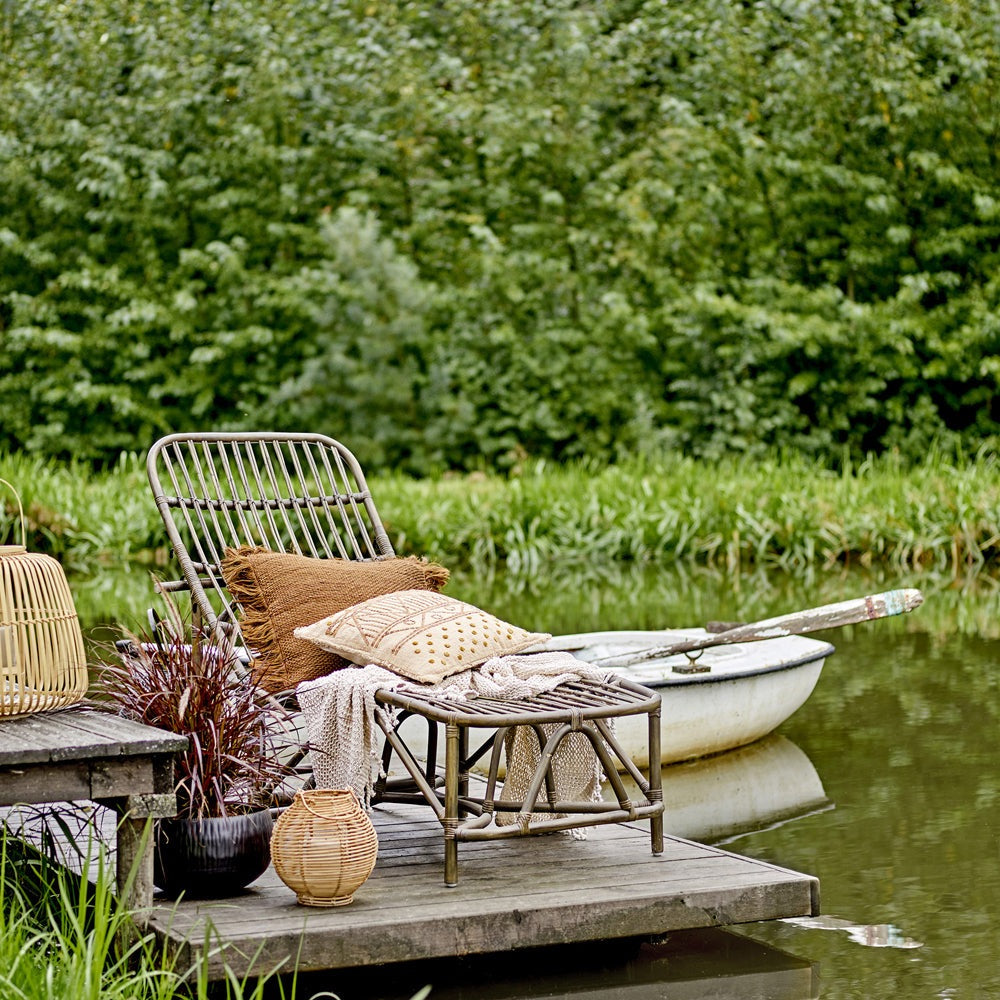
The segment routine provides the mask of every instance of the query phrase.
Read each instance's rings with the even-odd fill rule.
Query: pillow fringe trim
[[[280,664],[280,677],[273,677],[280,684],[284,683],[286,666],[262,589],[250,556],[270,554],[272,550],[258,547],[243,547],[239,549],[227,549],[220,567],[230,592],[240,609],[239,627],[246,644],[257,656],[258,661],[253,672],[257,678],[265,660],[272,663],[269,673],[278,674],[273,668],[274,663]]]
[[[284,685],[288,666],[273,626],[273,620],[253,563],[253,556],[274,555],[274,551],[265,547],[244,546],[237,549],[227,548],[220,566],[227,587],[240,609],[239,627],[245,642],[258,656],[258,663],[253,671],[256,678],[268,660],[267,673],[280,685]],[[449,580],[450,570],[419,556],[391,557],[420,565],[428,588],[439,592]]]

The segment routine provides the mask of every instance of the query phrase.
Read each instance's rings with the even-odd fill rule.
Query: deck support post
[[[140,923],[145,919],[145,911],[151,906],[154,888],[154,868],[152,843],[153,817],[133,817],[129,812],[118,817],[116,865],[116,883],[121,903],[133,913],[133,917]]]
[[[142,922],[151,906],[154,891],[153,822],[156,817],[173,817],[176,813],[176,797],[174,793],[151,793],[97,800],[103,805],[114,810],[117,816],[116,849],[116,882],[119,899],[138,922]]]
[[[148,793],[96,800],[116,813],[116,887],[119,903],[127,912],[129,918],[122,921],[117,936],[117,944],[121,954],[125,954],[139,939],[153,911],[154,877],[154,864],[153,825],[156,817],[173,816],[176,812],[176,797],[174,793]]]

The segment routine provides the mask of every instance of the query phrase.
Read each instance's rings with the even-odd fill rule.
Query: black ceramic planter
[[[270,862],[270,841],[273,824],[271,813],[267,809],[229,816],[200,819],[160,819],[156,826],[154,860],[154,883],[169,896],[176,896],[183,892],[188,897],[219,897],[229,895],[243,889],[262,874]]]

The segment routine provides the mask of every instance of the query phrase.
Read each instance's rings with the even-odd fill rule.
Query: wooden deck
[[[120,885],[131,871],[135,872],[127,905],[138,910],[150,904],[153,891],[153,862],[144,834],[147,818],[174,815],[177,806],[173,786],[173,756],[187,745],[186,738],[135,723],[83,702],[57,711],[0,719],[0,807],[89,800],[111,808],[121,820],[112,827]]]
[[[461,845],[458,887],[443,887],[443,843],[439,825],[424,808],[382,805],[373,814],[381,845],[376,869],[349,906],[327,909],[301,907],[271,869],[239,897],[215,901],[158,902],[153,909],[149,927],[168,942],[185,968],[206,952],[209,977],[220,978],[226,966],[238,974],[262,974],[279,966],[287,970],[347,969],[428,959],[485,954],[542,946],[660,934],[681,929],[711,927],[819,913],[817,879],[683,839],[667,837],[663,856],[651,856],[647,824],[590,828],[585,842],[561,835]]]

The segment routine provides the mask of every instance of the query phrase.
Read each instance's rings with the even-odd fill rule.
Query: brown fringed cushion
[[[347,660],[293,635],[293,630],[366,600],[401,590],[440,590],[448,580],[448,569],[415,557],[368,561],[311,558],[259,548],[227,549],[220,567],[229,591],[242,608],[240,628],[248,645],[259,655],[253,676],[266,691],[274,692],[293,688],[302,681],[315,679],[347,664]]]

